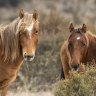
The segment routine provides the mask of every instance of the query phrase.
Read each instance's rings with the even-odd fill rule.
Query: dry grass
[[[11,96],[53,96],[52,92],[48,91],[46,92],[35,92],[37,93],[29,92],[16,92],[18,93],[13,92],[8,95]]]

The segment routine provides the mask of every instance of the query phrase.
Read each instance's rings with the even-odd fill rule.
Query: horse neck
[[[89,59],[95,58],[96,53],[95,55],[96,51],[96,35],[95,35],[88,33],[86,35],[88,39],[88,41],[89,45],[88,43],[87,53],[85,59],[87,59],[90,61]],[[87,60],[85,60],[85,61],[86,61]]]
[[[87,36],[89,44],[88,47],[90,49],[95,48],[92,46],[96,45],[96,35],[95,35],[88,33]]]

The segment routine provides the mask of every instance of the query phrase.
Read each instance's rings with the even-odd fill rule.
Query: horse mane
[[[96,38],[96,35],[89,31],[87,32],[86,33],[87,37],[88,35]]]
[[[19,18],[18,18],[11,23],[11,24],[4,26],[0,26],[0,34],[2,42],[3,47],[2,48],[3,55],[4,61],[8,60],[7,61],[9,60],[12,61],[12,62],[16,60],[16,58],[20,55],[19,52],[19,40],[18,42],[19,38],[18,40],[19,37],[16,33],[17,27],[19,20]]]

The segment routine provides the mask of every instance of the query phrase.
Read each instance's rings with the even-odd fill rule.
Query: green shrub
[[[73,74],[72,78],[64,80],[62,80],[58,82],[54,85],[53,92],[54,90],[54,96],[96,96],[96,69],[93,67],[89,68],[88,68],[86,72],[84,74],[80,74],[76,73],[73,72]]]

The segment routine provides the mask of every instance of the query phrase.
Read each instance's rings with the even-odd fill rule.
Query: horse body
[[[26,13],[22,10],[21,9],[19,16],[20,17],[15,20],[10,24],[5,26],[1,26],[0,29],[0,89],[2,90],[1,92],[1,96],[6,96],[7,94],[8,87],[10,86],[12,82],[16,79],[17,73],[21,66],[24,60],[30,62],[28,61],[32,61],[34,59],[36,47],[37,47],[38,37],[38,32],[39,28],[38,24],[37,13],[35,12],[32,14]],[[29,30],[29,26],[31,26],[30,28]]]
[[[85,71],[85,67],[86,63],[89,63],[93,61],[93,59],[96,63],[96,35],[91,34],[93,33],[87,32],[86,31],[86,26],[84,25],[83,24],[82,28],[74,29],[73,25],[71,24],[69,28],[71,31],[71,33],[67,41],[66,40],[61,48],[60,55],[63,68],[63,71],[65,76],[65,78],[69,78],[70,76],[70,72],[69,72],[71,69],[76,70],[79,72],[83,72]],[[63,78],[64,76],[62,77],[60,78]]]

